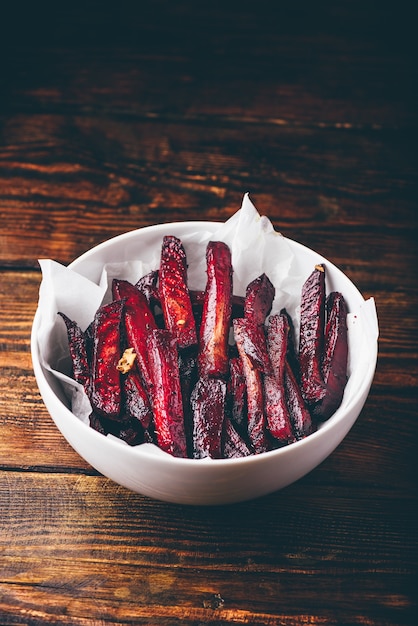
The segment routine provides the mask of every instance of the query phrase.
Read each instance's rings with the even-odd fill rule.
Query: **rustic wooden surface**
[[[204,624],[401,626],[416,624],[417,500],[415,469],[417,426],[418,285],[417,280],[417,112],[412,15],[385,2],[301,2],[274,10],[265,0],[205,4],[159,1],[82,8],[58,3],[43,13],[37,3],[25,8],[16,3],[8,22],[3,20],[0,113],[0,625],[93,625],[140,624],[200,626]],[[368,297],[375,297],[380,325],[379,360],[372,391],[356,424],[339,448],[318,469],[285,490],[251,502],[221,507],[198,508],[165,504],[127,491],[98,474],[72,450],[53,425],[39,395],[31,367],[29,337],[41,279],[37,258],[52,258],[66,264],[83,251],[113,235],[150,224],[187,219],[225,220],[237,210],[245,191],[281,232],[319,251],[340,266]]]

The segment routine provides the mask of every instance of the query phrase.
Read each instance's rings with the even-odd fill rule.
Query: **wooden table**
[[[4,625],[172,625],[235,624],[299,626],[303,624],[380,626],[415,624],[417,546],[415,461],[417,428],[418,330],[416,140],[416,67],[413,61],[413,20],[405,11],[394,12],[384,3],[301,3],[274,11],[267,2],[198,3],[158,1],[90,8],[58,3],[44,15],[36,2],[31,8],[14,7],[11,22],[3,22],[0,121],[0,624]],[[37,258],[51,258],[66,264],[82,252],[113,235],[155,223],[193,219],[225,220],[238,209],[245,191],[283,234],[321,252],[347,273],[366,297],[375,297],[380,325],[379,359],[373,387],[362,414],[345,440],[321,466],[288,488],[255,501],[222,507],[188,507],[155,501],[122,488],[97,473],[73,451],[54,426],[40,398],[31,366],[29,339],[41,278]]]

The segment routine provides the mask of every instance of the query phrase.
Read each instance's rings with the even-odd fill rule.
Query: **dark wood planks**
[[[367,605],[367,618],[377,625],[386,619],[397,625],[397,618],[411,611],[409,576],[413,567],[413,554],[399,551],[399,543],[405,533],[413,532],[412,511],[399,496],[391,498],[392,508],[383,508],[378,490],[360,489],[353,500],[351,490],[316,484],[314,494],[309,479],[303,479],[293,488],[255,502],[220,508],[199,509],[156,503],[122,489],[115,490],[110,482],[99,477],[55,475],[53,491],[43,485],[51,477],[27,474],[24,499],[13,499],[8,527],[10,541],[5,549],[0,608],[35,611],[41,606],[45,616],[65,624],[68,619],[98,619],[105,614],[107,620],[180,618],[209,622],[235,619],[254,624],[269,624],[281,618],[288,624],[308,613],[314,621],[331,623],[341,615],[346,623],[361,623],[358,605]],[[2,498],[19,491],[20,475],[8,474],[6,483],[1,474]],[[390,581],[392,595],[383,604],[378,589]],[[38,516],[42,532],[34,535],[31,517]],[[94,509],[96,523],[92,534],[90,516]],[[217,595],[221,606],[213,608]],[[350,575],[354,567],[357,572],[355,579]],[[363,559],[357,558],[361,547]]]
[[[266,2],[224,2],[197,8],[190,2],[173,3],[165,1],[142,2],[140,11],[130,2],[126,8],[95,11],[86,7],[79,11],[69,9],[61,15],[48,15],[44,23],[42,10],[36,8],[36,29],[32,28],[30,12],[9,23],[10,44],[5,65],[8,89],[0,107],[7,111],[80,112],[115,113],[137,116],[164,115],[176,119],[204,120],[214,115],[248,121],[269,118],[276,124],[358,126],[416,126],[414,102],[414,76],[412,20],[408,20],[408,12],[396,14],[389,6],[377,7],[372,3],[321,3],[299,2],[297,7]],[[48,27],[52,18],[55,28]]]
[[[400,7],[366,2],[300,3],[273,8],[268,2],[213,2],[207,5],[159,0],[139,4],[129,2],[106,7],[54,5],[46,15],[39,3],[22,11],[18,4],[2,32],[0,129],[0,622],[6,626],[153,624],[160,626],[240,623],[258,625],[412,626],[415,622],[416,506],[415,452],[417,401],[417,304],[416,69],[412,53],[414,20]],[[39,396],[31,367],[29,340],[40,280],[37,258],[48,257],[67,263],[96,243],[127,230],[159,222],[188,219],[225,220],[237,210],[245,190],[282,233],[321,252],[348,273],[366,297],[375,297],[380,323],[379,360],[372,391],[355,426],[337,450],[314,471],[289,488],[256,501],[227,507],[199,508],[170,505],[133,494],[99,475],[70,448],[53,424]]]
[[[194,126],[156,121],[151,123],[90,118],[43,115],[8,118],[3,131],[3,144],[0,148],[0,207],[4,212],[1,263],[36,266],[37,257],[50,257],[65,263],[96,243],[127,230],[163,221],[203,219],[224,221],[239,208],[243,194],[249,190],[261,213],[267,214],[284,234],[331,255],[337,264],[348,258],[340,239],[347,231],[347,242],[353,262],[367,252],[366,262],[378,263],[385,254],[399,255],[396,245],[406,237],[410,244],[410,254],[414,255],[417,224],[415,209],[416,180],[406,134],[374,130],[367,134],[340,130],[289,129],[266,125],[247,126],[238,124]],[[19,232],[15,228],[15,212],[19,214]],[[399,218],[408,232],[399,232]],[[332,232],[343,224],[344,228],[338,236]]]

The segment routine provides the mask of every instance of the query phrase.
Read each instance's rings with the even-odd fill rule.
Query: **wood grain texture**
[[[30,15],[17,16],[18,27],[9,36],[13,51],[6,69],[10,87],[2,106],[6,110],[55,112],[64,110],[69,114],[94,111],[103,115],[116,112],[123,116],[163,116],[167,118],[205,122],[211,116],[239,119],[246,122],[269,119],[276,124],[336,126],[345,127],[415,126],[414,87],[411,75],[417,72],[413,62],[413,30],[406,13],[397,15],[389,6],[376,7],[374,2],[322,3],[299,2],[297,7],[268,2],[216,2],[198,9],[190,2],[157,1],[141,3],[140,12],[134,3],[121,3],[121,7],[97,11],[84,6],[82,11],[67,9],[63,15],[55,15],[54,30],[48,27],[51,16],[44,22],[35,14],[36,30],[31,27]]]
[[[14,146],[12,155],[7,147],[0,148],[0,207],[4,208],[2,258],[3,264],[36,264],[36,259],[44,256],[67,262],[96,243],[121,232],[163,221],[203,219],[224,221],[239,208],[244,192],[249,191],[261,213],[267,214],[284,234],[331,255],[341,248],[341,237],[347,232],[353,262],[360,256],[359,249],[370,254],[365,260],[376,264],[384,253],[400,256],[396,245],[407,236],[412,255],[417,252],[414,243],[417,233],[414,205],[416,186],[414,166],[401,135],[376,133],[370,136],[342,131],[285,130],[267,125],[245,129],[232,126],[194,127],[178,124],[124,122],[105,119],[36,115],[10,119],[4,127],[5,141]],[[21,216],[18,236],[13,236],[15,211]],[[410,231],[399,233],[399,217]]]
[[[201,4],[183,0],[145,0],[96,5],[11,6],[2,32],[0,120],[0,626],[150,626],[249,624],[256,626],[412,626],[416,625],[417,513],[416,450],[418,401],[417,162],[415,23],[407,7],[365,0],[286,4],[229,0]],[[280,492],[250,502],[220,507],[179,506],[155,501],[122,488],[101,475],[75,453],[55,427],[39,395],[30,358],[30,333],[41,279],[38,258],[51,258],[65,264],[104,239],[142,226],[181,220],[225,220],[236,212],[246,191],[279,232],[320,252],[346,272],[366,298],[375,298],[380,327],[379,356],[373,387],[358,421],[336,451],[311,473]]]
[[[367,602],[370,619],[393,619],[411,606],[408,596],[408,576],[413,566],[412,555],[399,554],[399,541],[405,532],[413,532],[413,520],[401,497],[394,498],[392,512],[383,517],[379,492],[371,499],[369,489],[359,490],[353,501],[350,488],[336,490],[331,485],[316,484],[313,497],[310,479],[300,481],[294,488],[256,502],[221,508],[199,509],[155,503],[120,488],[116,490],[110,482],[102,478],[55,475],[49,501],[45,499],[45,483],[51,477],[27,474],[25,478],[26,496],[20,501],[13,498],[4,553],[3,587],[6,591],[6,606],[46,607],[52,599],[50,611],[66,619],[87,617],[98,619],[104,612],[108,619],[121,619],[165,617],[210,621],[214,619],[270,624],[285,614],[299,620],[300,614],[313,614],[316,620],[336,619],[340,610],[348,623],[359,623],[358,603]],[[20,476],[8,473],[1,481],[3,498],[19,490]],[[382,602],[378,595],[379,581],[391,580],[391,597]],[[214,613],[204,606],[217,596],[224,600]],[[33,535],[32,514],[38,518],[43,533]],[[350,570],[355,567],[357,571],[356,581],[351,581]],[[357,557],[361,545],[363,554],[362,562]],[[327,504],[331,497],[334,503],[332,510]],[[333,577],[334,585],[330,587],[329,576]],[[94,535],[90,531],[94,516]],[[266,506],[271,514],[265,517]]]

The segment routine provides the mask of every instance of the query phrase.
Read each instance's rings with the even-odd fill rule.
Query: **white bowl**
[[[92,429],[73,414],[59,380],[41,364],[39,341],[41,319],[39,309],[34,318],[31,340],[32,361],[37,383],[44,402],[56,426],[78,454],[101,473],[124,487],[159,500],[192,505],[206,505],[230,503],[252,499],[278,490],[294,482],[312,470],[334,451],[352,427],[364,405],[373,379],[377,358],[377,322],[373,305],[364,315],[360,336],[356,338],[356,345],[362,347],[354,349],[353,329],[349,327],[350,377],[355,384],[348,384],[342,405],[333,416],[320,427],[318,431],[304,439],[280,449],[241,459],[212,460],[208,459],[196,460],[175,458],[158,450],[150,444],[131,447],[111,437],[106,437]],[[180,238],[197,230],[213,232],[220,226],[216,222],[184,222],[151,226],[118,236],[103,243],[90,250],[71,263],[70,268],[92,280],[98,282],[103,264],[121,262],[132,259],[147,258],[161,246],[162,237],[169,233]],[[344,294],[350,311],[360,312],[361,317],[367,304],[358,290],[346,275],[321,255],[291,240],[284,238],[294,254],[302,272],[307,278],[318,261],[326,264],[328,285]]]

